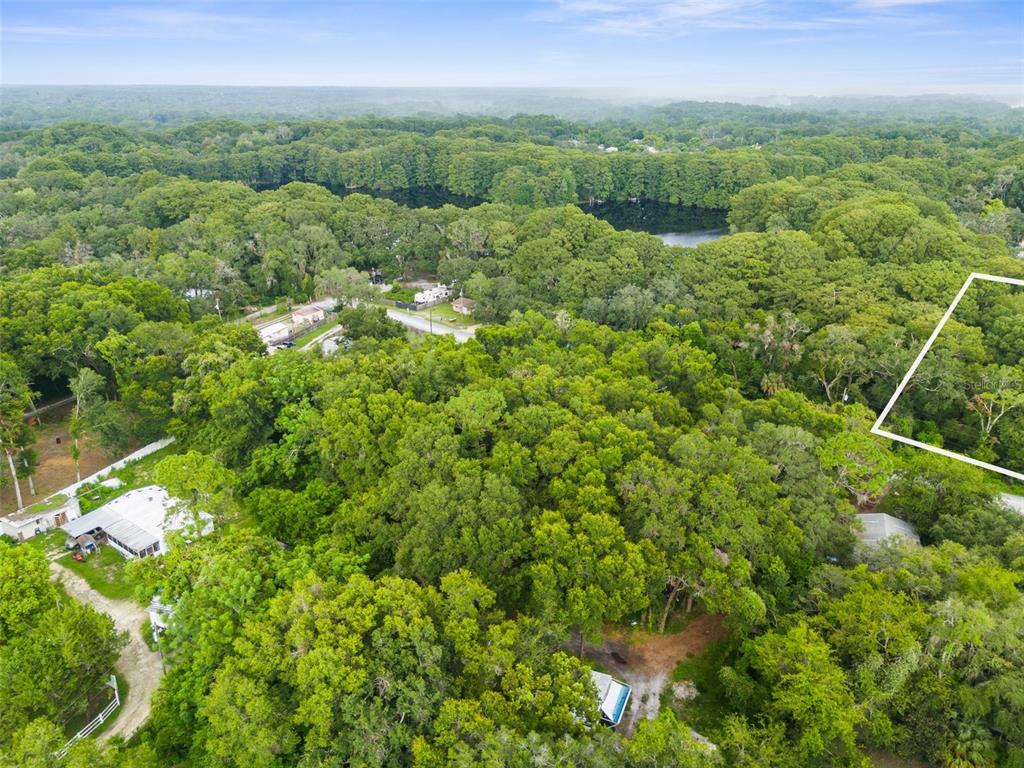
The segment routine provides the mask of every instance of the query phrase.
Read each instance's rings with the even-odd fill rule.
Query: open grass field
[[[719,727],[730,710],[728,706],[718,673],[730,650],[728,642],[724,640],[717,640],[699,653],[690,655],[680,661],[673,670],[671,678],[672,682],[691,681],[700,693],[693,701],[682,704],[673,701],[668,691],[664,691],[665,704],[670,704],[684,720],[699,732],[705,735],[712,733]]]
[[[293,341],[294,347],[300,349],[305,345],[325,333],[329,330],[339,325],[339,321],[336,319],[327,322],[294,339]]]
[[[415,314],[425,317],[432,315],[434,322],[442,322],[453,327],[462,328],[468,328],[476,323],[471,316],[467,317],[458,313],[453,310],[450,304],[447,303],[436,306],[428,310],[420,310],[414,313]]]
[[[94,589],[101,594],[111,599],[128,600],[134,599],[136,582],[129,577],[126,571],[127,560],[111,546],[101,546],[99,551],[89,556],[84,561],[76,561],[69,555],[60,559],[60,565],[80,576]]]

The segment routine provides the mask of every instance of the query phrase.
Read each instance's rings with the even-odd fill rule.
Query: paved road
[[[159,655],[151,651],[142,639],[141,632],[142,623],[148,618],[146,610],[132,601],[108,599],[92,589],[85,580],[51,560],[50,564],[51,578],[61,582],[70,596],[112,617],[117,630],[129,632],[129,641],[115,664],[116,671],[129,685],[128,693],[114,722],[98,739],[102,742],[118,734],[128,739],[149,717],[151,698],[158,686],[163,672],[163,668]]]
[[[424,317],[392,308],[388,308],[387,316],[416,331],[438,335],[452,335],[458,343],[464,342],[475,336],[475,328],[463,329],[456,329],[436,321],[431,324],[429,318]]]

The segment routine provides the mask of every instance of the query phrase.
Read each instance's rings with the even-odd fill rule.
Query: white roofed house
[[[194,522],[191,515],[181,508],[181,502],[169,496],[165,489],[156,485],[129,491],[96,509],[62,526],[69,539],[76,540],[87,533],[99,543],[112,546],[127,558],[139,558],[162,553],[168,549],[166,533],[187,529]],[[204,520],[198,527],[197,535],[208,533],[213,528],[209,520]]]
[[[290,325],[282,322],[275,322],[259,329],[259,334],[264,343],[268,345],[275,344],[288,338],[292,334],[292,329]]]

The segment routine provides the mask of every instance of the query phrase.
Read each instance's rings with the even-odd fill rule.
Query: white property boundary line
[[[975,279],[996,282],[1018,286],[1024,286],[1024,280],[980,273],[971,273],[936,327],[871,429],[871,433],[888,438],[950,458],[999,473],[1024,482],[1023,474],[909,438],[882,429],[881,427],[920,364],[961,300]]]

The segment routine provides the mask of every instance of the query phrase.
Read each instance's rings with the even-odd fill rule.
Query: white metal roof
[[[180,529],[182,520],[168,520],[168,514],[178,502],[167,494],[166,490],[156,484],[129,491],[105,504],[95,510],[65,524],[62,529],[73,538],[100,529],[129,548],[140,551],[162,539],[164,530]]]
[[[281,322],[276,322],[259,329],[259,334],[264,341],[269,340],[288,335],[291,333],[291,326]]]
[[[919,536],[913,526],[903,520],[884,513],[862,513],[857,515],[863,527],[863,532],[858,535],[860,539],[865,545],[876,546],[885,539],[895,536],[902,537],[914,543],[920,544]]]
[[[1003,504],[1010,509],[1024,515],[1024,496],[1006,493],[1000,493],[999,496]]]
[[[630,687],[607,674],[591,669],[591,678],[598,691],[600,701],[599,709],[603,717],[612,724],[616,725],[620,722],[630,695]]]

